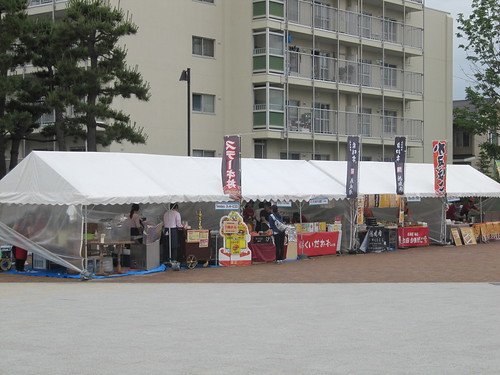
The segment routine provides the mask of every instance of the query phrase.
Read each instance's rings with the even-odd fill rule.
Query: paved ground
[[[442,375],[498,374],[500,334],[500,249],[500,242],[467,247],[444,247],[412,249],[379,254],[331,256],[278,264],[260,264],[247,267],[201,269],[163,272],[149,275],[87,281],[0,274],[2,289],[0,355],[2,359],[2,374],[17,375],[35,374],[40,375],[134,375],[139,374],[224,375],[228,374],[327,375],[399,375],[403,374]]]
[[[353,283],[446,282],[500,282],[500,241],[483,244],[464,246],[435,246],[409,249],[390,252],[355,255],[331,256],[316,257],[306,260],[284,262],[283,264],[263,263],[245,267],[223,267],[197,268],[193,270],[170,271],[143,275],[91,280],[90,283],[139,283],[143,282],[152,283],[235,283]],[[0,282],[81,282],[77,279],[63,279],[5,274],[0,273]]]

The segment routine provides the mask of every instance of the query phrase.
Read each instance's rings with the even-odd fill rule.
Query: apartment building
[[[361,136],[363,160],[392,160],[394,136],[407,136],[409,162],[432,162],[431,142],[437,139],[452,139],[452,19],[447,13],[425,8],[422,0],[181,0],[158,1],[119,0],[119,4],[139,27],[137,35],[125,38],[129,65],[137,66],[151,86],[151,100],[145,103],[134,100],[117,100],[114,105],[130,114],[133,121],[149,135],[147,145],[111,144],[108,151],[184,155],[189,151],[193,156],[221,156],[224,135],[241,134],[243,157],[336,160],[345,160],[346,139],[350,135]],[[66,0],[30,0],[29,14],[57,17],[64,11]],[[190,84],[178,78],[186,68],[190,68]],[[26,149],[41,149],[34,144]],[[51,122],[48,114],[42,122]],[[75,149],[82,149],[85,145],[74,145]],[[192,105],[188,109],[188,95]]]

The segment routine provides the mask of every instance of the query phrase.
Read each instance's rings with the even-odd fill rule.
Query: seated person
[[[462,207],[460,213],[466,220],[470,220],[470,217],[475,215],[479,216],[480,215],[480,211],[479,210],[475,205],[475,199],[472,197],[468,199],[468,200]]]
[[[449,219],[453,221],[462,221],[464,220],[464,216],[460,214],[460,201],[456,201],[449,205],[449,206],[446,213],[446,219]]]

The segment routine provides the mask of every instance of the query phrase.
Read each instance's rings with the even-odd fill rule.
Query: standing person
[[[249,223],[253,225],[255,225],[255,213],[253,207],[253,201],[248,201],[250,202],[247,202],[242,213],[243,214],[243,218],[245,223]]]
[[[169,261],[178,261],[178,249],[179,245],[178,238],[178,232],[179,228],[182,228],[181,216],[179,212],[178,203],[170,204],[170,210],[165,212],[163,221],[164,227],[164,237],[165,235],[164,244],[165,254],[168,254],[168,248],[170,251]]]
[[[284,254],[284,246],[285,232],[280,229],[284,224],[283,220],[278,212],[278,208],[275,204],[271,208],[272,212],[269,216],[269,221],[270,229],[272,229],[275,244],[276,252],[276,263],[282,263]]]
[[[24,249],[16,245],[13,250],[14,250],[15,264],[15,268],[17,272],[26,272],[24,269],[27,258],[28,252]],[[32,233],[32,216],[30,215],[20,221],[15,225],[14,229],[25,237],[29,238]]]
[[[139,208],[140,210],[139,204],[133,204],[129,215],[130,223],[130,233],[131,241],[134,241],[139,244],[142,244],[143,240],[143,224],[140,218],[139,213]]]

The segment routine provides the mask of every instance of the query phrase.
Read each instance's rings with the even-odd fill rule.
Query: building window
[[[254,157],[257,159],[263,159],[267,158],[267,152],[266,141],[264,140],[255,140],[254,143]]]
[[[214,0],[195,0],[195,1],[207,3],[212,3],[213,5],[214,1]]]
[[[290,152],[288,154],[288,160],[300,160],[300,153],[296,153]],[[282,159],[286,160],[287,158],[287,153],[285,152],[281,152],[280,155],[280,159]]]
[[[70,146],[70,151],[75,152],[85,152],[86,150],[85,146],[72,146],[71,148]]]
[[[397,66],[392,64],[384,63],[383,74],[383,78],[384,84],[385,86],[396,87],[397,85]]]
[[[214,39],[210,39],[201,37],[193,36],[192,39],[192,51],[193,55],[208,57],[214,57]]]
[[[215,113],[215,95],[201,94],[194,93],[192,98],[193,100],[192,109],[194,112],[209,113]]]
[[[360,113],[361,121],[361,135],[371,137],[372,135],[372,112],[371,108],[361,108],[361,115]]]
[[[397,134],[397,112],[395,111],[384,110],[383,113],[384,115],[383,120],[383,124],[384,134],[387,135],[393,135]]]
[[[329,127],[330,119],[330,105],[322,103],[314,103],[314,131],[317,133],[330,133],[330,125]]]
[[[314,154],[313,156],[313,160],[330,160],[330,155],[326,154]]]
[[[361,161],[372,161],[372,156],[361,156]]]
[[[193,156],[196,157],[215,157],[215,151],[211,150],[193,150]]]

